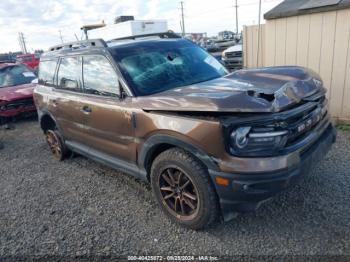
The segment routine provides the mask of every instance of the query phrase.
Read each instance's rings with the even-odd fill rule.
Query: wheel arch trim
[[[139,153],[138,161],[138,165],[142,168],[147,169],[147,165],[149,160],[153,153],[157,148],[159,146],[166,144],[171,145],[175,147],[181,148],[187,151],[193,155],[201,161],[208,169],[217,171],[219,170],[217,165],[212,158],[201,149],[191,143],[179,139],[169,135],[157,134],[150,137],[144,142],[142,147]]]
[[[58,124],[54,116],[46,109],[41,109],[43,110],[38,110],[38,119],[40,127],[41,127],[42,123],[42,119],[45,117],[49,117],[54,121],[55,125],[60,133],[63,134],[62,131],[62,130]]]

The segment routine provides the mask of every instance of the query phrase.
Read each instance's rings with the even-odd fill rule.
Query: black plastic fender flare
[[[157,147],[162,144],[167,144],[181,148],[187,151],[192,154],[197,158],[210,170],[219,171],[218,167],[212,158],[201,149],[190,143],[179,139],[169,135],[160,134],[156,134],[148,138],[144,143],[140,151],[138,159],[138,165],[142,168],[147,169],[147,164],[152,154]]]
[[[47,109],[38,110],[38,121],[41,128],[41,122],[43,118],[43,117],[48,116],[54,121],[55,125],[60,133],[63,134],[62,130],[58,124],[55,118]]]

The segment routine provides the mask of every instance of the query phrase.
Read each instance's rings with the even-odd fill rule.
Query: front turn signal
[[[223,186],[228,186],[229,184],[229,180],[225,178],[218,176],[216,176],[215,179],[216,184]]]

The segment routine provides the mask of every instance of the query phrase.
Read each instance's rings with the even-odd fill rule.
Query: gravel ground
[[[338,140],[332,150],[303,183],[279,195],[271,201],[265,204],[255,213],[239,215],[235,220],[199,232],[188,230],[171,223],[160,211],[154,200],[149,186],[132,178],[80,156],[58,163],[51,155],[35,120],[26,120],[16,124],[16,129],[3,131],[4,147],[0,152],[0,256],[58,255],[63,256],[100,255],[129,255],[144,254],[163,255],[167,254],[208,255],[350,255],[350,132],[339,131]]]

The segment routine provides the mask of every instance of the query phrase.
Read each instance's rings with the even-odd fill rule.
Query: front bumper
[[[245,174],[219,172],[211,170],[209,170],[210,175],[216,188],[217,193],[219,197],[222,214],[225,221],[227,221],[234,217],[237,212],[247,212],[256,210],[260,204],[273,196],[289,187],[298,183],[310,170],[310,169],[320,161],[330,149],[336,138],[336,131],[332,124],[329,124],[320,137],[309,147],[299,153],[300,160],[296,165],[278,171],[270,172],[243,173]],[[220,186],[215,183],[215,177],[218,176],[231,180],[229,186]]]
[[[29,105],[25,106],[20,106],[22,107],[6,110],[0,111],[0,117],[14,117],[20,115],[22,115],[28,113],[34,113],[36,112],[36,108],[35,105]]]

